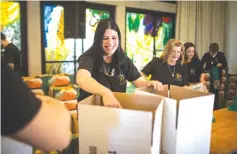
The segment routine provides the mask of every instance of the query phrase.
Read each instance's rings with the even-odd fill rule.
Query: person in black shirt
[[[188,84],[188,76],[187,67],[185,63],[184,65],[184,48],[182,44],[179,40],[174,39],[170,39],[165,46],[164,49],[163,53],[160,58],[153,58],[153,60],[148,63],[142,70],[142,72],[144,76],[149,76],[151,73],[151,80],[157,80],[163,84],[168,84],[180,86],[187,86]]]
[[[187,64],[188,74],[188,79],[191,84],[199,83],[200,82],[204,83],[205,82],[204,77],[204,75],[202,75],[203,71],[203,69],[201,65],[201,62],[195,49],[195,45],[193,43],[189,42],[188,42],[184,44],[185,50],[185,63]]]
[[[201,63],[202,68],[205,64],[206,65],[204,69],[206,70],[204,71],[210,71],[213,67],[217,66],[218,67],[219,75],[220,79],[222,76],[222,69],[227,67],[227,63],[226,58],[224,54],[224,53],[219,51],[219,45],[216,43],[211,43],[209,47],[209,52],[206,52],[202,58]]]
[[[104,106],[113,107],[122,107],[118,101],[115,97],[112,92],[126,92],[126,88],[127,80],[133,83],[136,87],[151,86],[158,90],[163,90],[163,86],[160,82],[156,81],[146,81],[140,74],[137,69],[126,55],[121,46],[121,36],[120,31],[116,23],[110,19],[104,19],[99,22],[95,32],[94,40],[93,44],[90,49],[80,56],[78,60],[79,64],[76,80],[80,87],[80,95],[78,101],[82,100],[92,94],[98,94],[102,96],[103,100]]]
[[[60,101],[46,96],[40,96],[36,97],[22,80],[21,77],[6,64],[2,58],[1,63],[1,128],[1,136],[10,137],[16,140],[33,146],[33,147],[41,149],[45,151],[56,150],[61,150],[67,147],[70,142],[71,138],[70,127],[70,115],[66,108],[62,105]],[[4,148],[8,147],[1,147]]]
[[[17,72],[19,73],[17,74],[21,74],[21,63],[20,52],[18,48],[13,44],[9,42],[8,41],[5,36],[4,36],[2,32],[1,35],[1,47],[4,48],[5,52],[4,53],[4,61],[13,69]]]
[[[209,72],[211,77],[210,78],[211,83],[210,88],[210,92],[215,93],[215,95],[214,110],[215,110],[219,108],[218,106],[219,102],[219,93],[218,91],[220,83],[222,76],[222,69],[227,67],[227,63],[226,58],[224,54],[224,53],[219,51],[219,45],[216,43],[211,43],[209,46],[209,52],[206,52],[203,57],[201,61],[201,65],[205,70],[205,71]],[[215,73],[215,67],[219,68],[218,69],[218,73]],[[216,74],[218,75],[213,75]],[[205,69],[204,67],[205,65]]]

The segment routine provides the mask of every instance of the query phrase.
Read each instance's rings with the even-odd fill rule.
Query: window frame
[[[75,68],[74,67],[75,74],[76,76],[76,72],[77,58],[79,57],[75,57],[75,51],[74,54],[75,59],[70,61],[46,61],[45,53],[44,42],[44,9],[44,5],[59,5],[64,6],[66,5],[64,4],[69,2],[57,1],[41,1],[40,4],[40,13],[41,17],[40,21],[41,27],[41,53],[42,59],[41,57],[42,74],[45,74],[46,72],[46,67],[47,63],[72,63],[73,61]],[[89,8],[92,9],[104,10],[110,12],[111,19],[115,20],[115,6],[113,5],[109,5],[97,4],[88,2],[84,2],[85,9]],[[83,45],[84,47],[83,40],[85,39],[82,39],[82,53],[85,53]],[[78,2],[79,3],[81,2],[79,1],[74,1],[70,3],[75,3],[76,6]]]
[[[28,41],[27,36],[27,15],[26,2],[24,1],[12,1],[18,3],[19,3],[20,7],[20,27],[21,39],[20,37],[21,41],[21,48],[20,52],[21,58],[21,74],[19,75],[24,76],[28,76],[28,44],[27,39]]]

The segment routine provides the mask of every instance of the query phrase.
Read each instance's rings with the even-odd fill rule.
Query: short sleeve
[[[136,80],[141,77],[141,75],[135,66],[132,62],[128,57],[126,57],[125,64],[125,75],[128,81],[131,82],[135,81]]]
[[[143,73],[148,76],[151,74],[152,74],[152,69],[153,71],[154,64],[156,60],[156,58],[154,58],[142,69],[142,73]]]
[[[26,126],[34,117],[38,112],[40,109],[41,105],[41,101],[35,97],[35,96],[30,90],[27,86],[22,80],[21,77],[8,66],[2,62],[1,61],[2,66],[1,75],[1,91],[2,93],[1,97],[2,111],[1,115],[2,123],[2,130],[1,134],[4,135],[9,135],[13,134]]]
[[[81,69],[85,69],[89,71],[91,73],[92,73],[93,67],[93,60],[91,56],[87,55],[82,55],[78,60],[79,65],[78,70]]]

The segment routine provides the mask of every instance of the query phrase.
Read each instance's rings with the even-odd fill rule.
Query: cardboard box
[[[157,95],[164,98],[164,104],[163,117],[162,130],[161,153],[164,154],[209,154],[210,148],[211,131],[213,112],[214,94],[206,93],[198,91],[194,91],[189,89],[176,86],[171,86],[170,91],[170,98],[168,98],[168,86],[165,86],[165,90],[159,93],[150,88],[142,88],[136,89],[135,93],[145,93],[151,95]]]
[[[160,150],[161,125],[162,121],[163,103],[163,98],[158,96],[151,96],[136,94],[114,93],[115,96],[121,104],[123,108],[122,109],[105,107],[101,106],[102,102],[101,97],[97,95],[91,96],[81,101],[78,106],[79,126],[80,141],[79,148],[79,153],[86,154],[94,153],[99,154],[152,154],[150,153],[158,154]]]

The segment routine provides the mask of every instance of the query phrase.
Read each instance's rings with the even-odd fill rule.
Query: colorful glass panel
[[[174,25],[172,18],[168,17],[155,17],[155,18],[147,14],[146,14],[127,12],[126,15],[126,53],[131,60],[138,69],[138,70],[142,70],[147,63],[153,58],[154,54],[154,49],[156,53],[156,57],[159,57],[162,53],[165,45],[169,39],[173,38],[173,23]]]
[[[74,62],[56,62],[54,63],[46,63],[46,70],[47,68],[46,72],[50,72],[50,74],[58,74],[65,73],[70,75],[74,75],[75,73],[74,67],[75,68]],[[76,63],[76,68],[78,67],[78,63]]]
[[[168,41],[169,39],[173,38],[173,22],[172,18],[168,17],[163,17],[161,18],[156,18],[156,23],[155,21],[156,26],[155,35],[155,39],[156,55],[157,57],[161,57],[159,56],[162,54],[164,47]]]
[[[19,2],[0,2],[0,7],[1,13],[0,24],[1,26],[0,31],[4,33],[6,36],[7,40],[15,45],[21,50],[21,25],[20,10],[20,6]]]
[[[110,13],[108,11],[93,9],[87,8],[86,11],[86,38],[84,40],[84,49],[85,51],[90,48],[93,42],[94,38],[95,31],[98,23],[101,19],[105,19],[110,18]]]
[[[140,70],[152,59],[153,55],[154,44],[154,40],[152,36],[153,26],[153,19],[151,16],[143,14],[127,12],[126,19],[126,52],[127,56],[131,59],[135,66]]]
[[[108,11],[97,10],[88,8],[86,10],[86,39],[64,39],[64,10],[63,6],[57,5],[45,5],[44,8],[44,47],[45,51],[46,69],[46,73],[53,74],[62,72],[66,72],[71,74],[75,74],[74,70],[75,67],[73,62],[65,62],[68,61],[75,61],[76,63],[78,57],[92,45],[94,37],[95,30],[99,20],[101,19],[108,18],[110,16]]]

